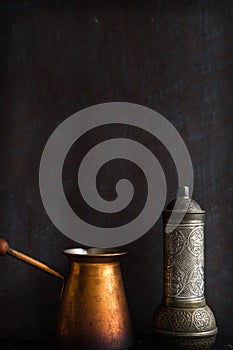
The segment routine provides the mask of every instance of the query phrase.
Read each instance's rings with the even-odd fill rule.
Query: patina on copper
[[[195,201],[189,198],[188,188],[185,186],[180,188],[177,200],[171,202],[163,213],[164,227],[164,293],[162,303],[155,312],[153,320],[153,331],[157,339],[168,349],[191,350],[207,350],[211,348],[215,341],[217,330],[215,318],[211,310],[206,304],[204,292],[204,221],[205,213]],[[175,215],[170,223],[168,228],[168,221],[172,211]],[[180,215],[186,212],[181,222],[177,225]],[[178,207],[176,211],[173,210],[176,202]]]
[[[70,270],[63,290],[56,336],[55,341],[59,348],[66,349],[108,350],[119,349],[117,350],[129,349],[133,346],[134,340],[122,276],[120,268],[120,258],[127,253],[109,249],[90,248],[86,250],[81,248],[75,248],[73,249],[68,249],[63,252],[70,261]],[[36,260],[9,247],[8,243],[4,240],[0,238],[0,255],[9,254],[54,276],[59,278],[64,282],[64,277],[59,273],[47,265]]]

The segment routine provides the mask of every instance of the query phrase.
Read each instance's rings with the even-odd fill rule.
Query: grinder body
[[[191,350],[207,350],[211,348],[215,341],[217,330],[215,318],[213,313],[206,303],[204,291],[204,223],[205,213],[195,201],[189,198],[189,188],[185,186],[180,188],[177,199],[171,202],[163,212],[164,232],[163,259],[164,293],[162,303],[155,312],[153,320],[153,333],[163,346],[168,349]]]

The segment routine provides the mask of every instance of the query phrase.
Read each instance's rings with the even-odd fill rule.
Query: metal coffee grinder
[[[214,314],[206,304],[204,292],[204,221],[205,213],[195,201],[189,198],[189,188],[186,186],[179,188],[178,198],[172,201],[163,212],[164,232],[164,291],[163,300],[161,304],[155,312],[153,320],[153,332],[159,342],[167,349],[192,350],[207,350],[211,348],[215,341],[217,330]],[[180,223],[181,215],[182,219]]]

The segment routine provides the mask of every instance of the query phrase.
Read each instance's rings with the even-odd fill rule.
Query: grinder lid
[[[187,186],[181,186],[183,187],[179,187],[178,191],[177,198],[171,201],[167,206],[165,210],[166,211],[173,211],[173,210],[176,205],[176,211],[195,212],[203,212],[202,208],[201,207],[197,202],[190,198],[189,191],[189,187]]]

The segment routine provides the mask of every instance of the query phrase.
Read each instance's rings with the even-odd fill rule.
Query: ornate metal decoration
[[[153,323],[153,332],[168,349],[191,350],[209,350],[214,343],[217,332],[215,318],[210,308],[206,305],[204,293],[204,217],[205,213],[197,203],[186,196],[182,196],[183,192],[187,194],[188,189],[181,188],[177,201],[178,205],[177,216],[188,207],[188,209],[182,221],[178,226],[174,223],[174,230],[171,225],[169,230],[164,230],[164,294],[163,301],[154,314]],[[171,202],[163,213],[165,227],[173,209],[175,201]]]

